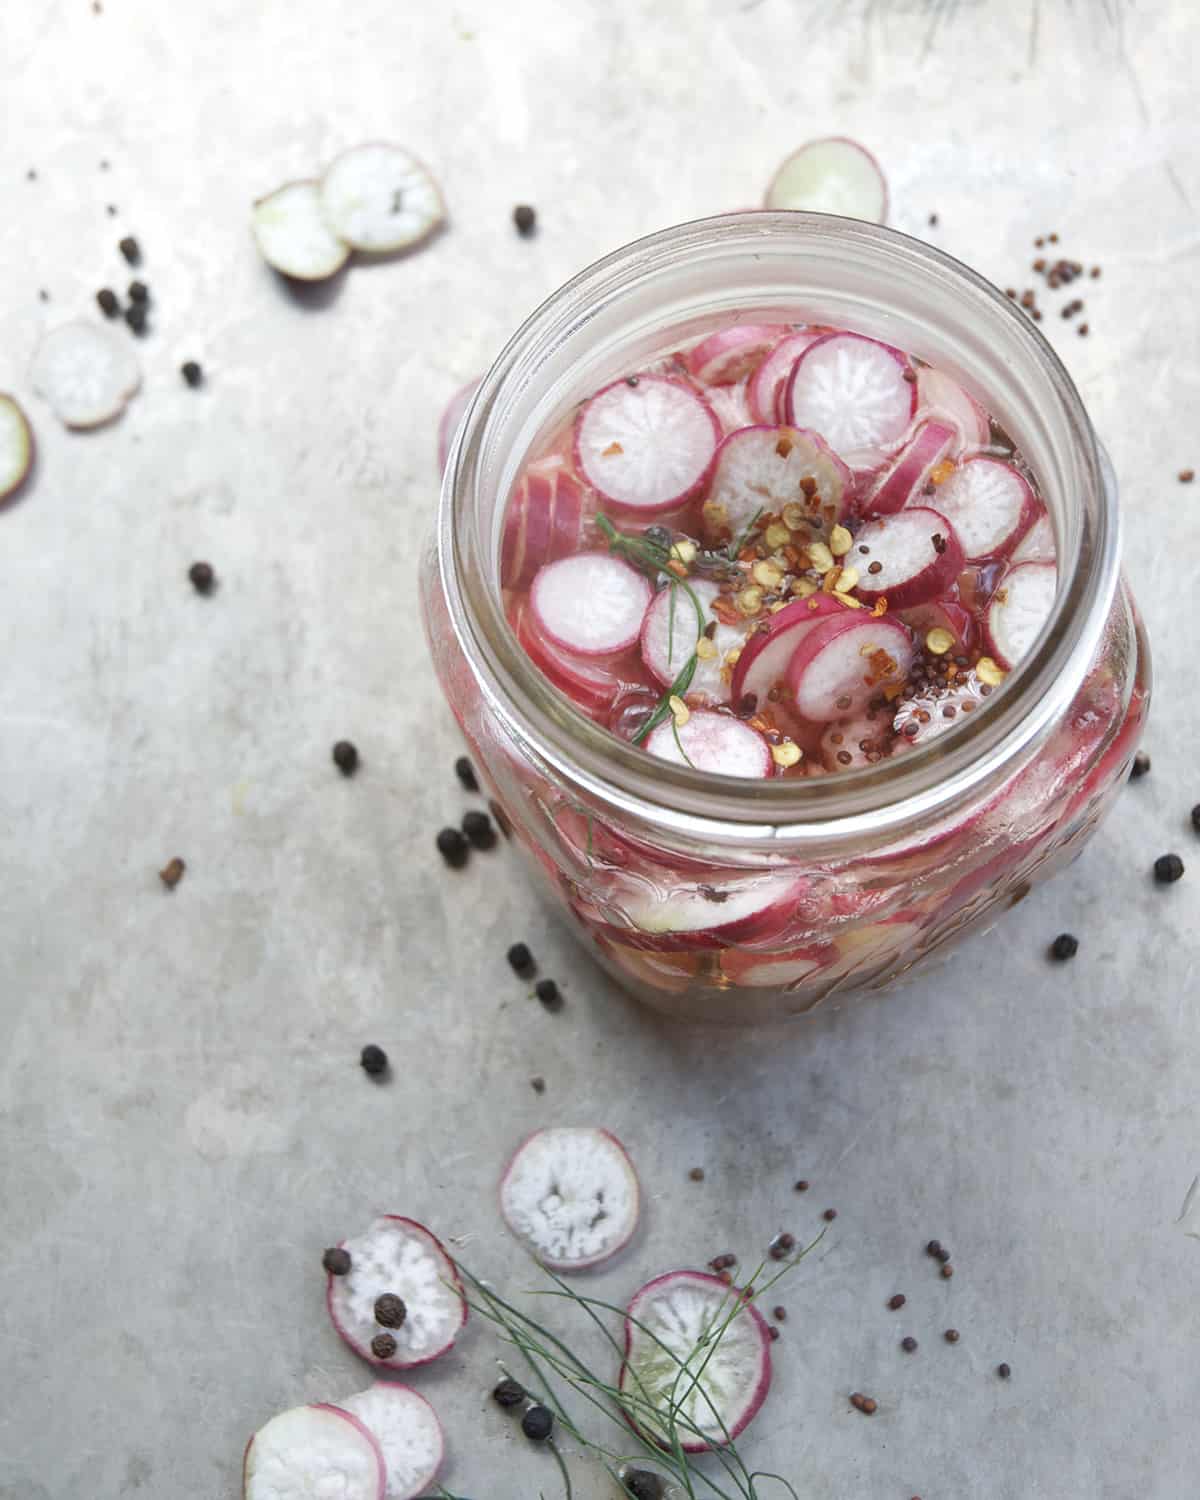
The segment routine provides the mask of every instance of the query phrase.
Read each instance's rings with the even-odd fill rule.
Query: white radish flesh
[[[902,438],[916,407],[916,376],[902,351],[853,333],[833,333],[816,340],[801,356],[790,375],[784,399],[788,423],[819,433],[844,461],[855,467],[867,467],[880,459],[891,444]]]
[[[702,628],[688,588],[700,603],[704,626],[716,625],[710,638],[714,653],[711,657],[698,657],[695,671],[687,691],[688,699],[712,705],[729,701],[730,686],[723,676],[725,654],[741,647],[746,634],[742,628],[721,623],[711,611],[712,602],[720,595],[719,587],[709,580],[693,577],[688,580],[687,589],[677,585],[664,588],[655,596],[646,613],[641,632],[641,654],[646,667],[664,687],[672,684],[695,651]]]
[[[295,1407],[274,1417],[251,1438],[243,1460],[243,1500],[341,1500],[385,1500],[386,1470],[380,1445],[360,1419],[349,1412],[328,1404]]]
[[[985,699],[984,685],[973,669],[957,676],[952,687],[930,687],[909,697],[898,699],[894,707],[893,727],[905,743],[913,745],[923,744],[945,733],[978,709]]]
[[[784,927],[806,882],[804,878],[786,873],[726,881],[688,882],[681,880],[668,892],[640,881],[615,896],[633,927],[615,935],[632,944],[644,939],[649,946],[665,950],[717,946],[762,940]]]
[[[19,403],[12,396],[0,394],[0,502],[4,502],[16,494],[28,477],[34,459],[34,442],[31,428]]]
[[[938,490],[935,499],[936,508],[951,522],[962,544],[965,557],[971,562],[1006,556],[1033,523],[1037,513],[1037,504],[1030,486],[1023,476],[1011,465],[990,457],[978,456],[965,460]]]
[[[734,384],[749,375],[762,361],[787,330],[777,325],[738,324],[711,334],[691,349],[686,358],[688,370],[692,377],[706,385],[720,386]]]
[[[892,609],[903,609],[933,600],[947,591],[964,566],[963,550],[948,520],[930,507],[909,507],[895,514],[866,524],[855,537],[856,547],[868,549],[857,592],[867,602],[884,595]],[[880,565],[878,573],[869,571],[876,562]]]
[[[770,1336],[763,1318],[741,1292],[712,1275],[680,1270],[659,1277],[640,1288],[628,1306],[625,1329],[626,1346],[619,1384],[636,1427],[659,1444],[671,1447],[674,1437],[685,1452],[701,1452],[734,1441],[758,1412],[769,1390],[771,1378]]]
[[[30,373],[31,383],[67,427],[84,429],[99,426],[118,416],[142,381],[138,361],[127,340],[105,327],[82,322],[63,324],[46,335],[36,350]]]
[[[950,423],[958,431],[959,439],[958,452],[986,445],[990,438],[990,424],[985,411],[965,389],[942,371],[929,366],[923,366],[918,370],[917,389],[919,407],[925,416],[931,419]]]
[[[507,1168],[500,1186],[500,1206],[506,1224],[544,1266],[560,1272],[583,1270],[606,1261],[626,1245],[636,1229],[640,1211],[640,1187],[632,1162],[617,1138],[601,1128],[559,1127],[538,1131],[521,1145]]]
[[[611,505],[632,512],[651,514],[675,509],[689,499],[707,476],[721,435],[720,423],[707,403],[693,390],[678,381],[645,375],[620,380],[597,393],[578,415],[575,438],[577,470]]]
[[[821,755],[825,768],[831,772],[858,769],[875,762],[889,751],[895,738],[889,713],[885,710],[869,710],[849,718],[839,719],[830,723],[821,738]]]
[[[579,485],[565,469],[528,469],[516,487],[506,510],[501,547],[501,583],[504,588],[525,588],[544,564],[572,555],[579,547],[582,529],[583,497]]]
[[[477,378],[459,389],[447,404],[439,421],[438,432],[438,456],[439,470],[444,472],[451,447],[482,378]]]
[[[1021,539],[1012,554],[1012,563],[1039,562],[1055,563],[1057,555],[1055,535],[1048,514],[1042,510],[1037,519]]]
[[[386,255],[414,246],[431,234],[445,216],[440,191],[425,166],[404,148],[385,143],[368,143],[343,152],[328,166],[320,182],[320,208],[332,233],[358,251]]]
[[[914,656],[911,637],[906,627],[886,617],[876,619],[861,611],[852,615],[824,621],[801,642],[788,668],[788,681],[797,714],[813,723],[827,722],[859,713],[871,698],[906,679]]]
[[[760,516],[780,513],[786,504],[801,504],[817,529],[828,528],[844,516],[853,478],[848,468],[817,434],[788,427],[754,426],[731,433],[720,445],[703,513],[706,532],[712,539],[737,538]],[[806,477],[818,485],[811,499],[800,488]]]
[[[1057,591],[1057,569],[1051,564],[1027,563],[1012,567],[1003,575],[988,606],[986,628],[995,659],[1003,666],[1012,668],[1027,654],[1051,614]]]
[[[882,224],[887,216],[888,196],[885,178],[874,156],[858,143],[842,136],[808,142],[784,161],[767,190],[765,205],[767,209],[804,211],[835,214]]]
[[[754,421],[770,425],[784,421],[782,405],[785,385],[799,357],[820,335],[814,332],[794,332],[781,340],[759,366],[749,381],[749,402]]]
[[[351,1257],[351,1269],[345,1275],[328,1277],[327,1302],[332,1322],[343,1340],[364,1359],[388,1369],[406,1369],[432,1361],[450,1348],[467,1320],[467,1308],[455,1266],[437,1239],[423,1225],[396,1215],[376,1219],[364,1233],[342,1244]],[[374,1317],[377,1298],[389,1293],[400,1297],[405,1306],[405,1317],[399,1328],[383,1328]],[[372,1339],[386,1332],[398,1346],[394,1354],[384,1359],[371,1350]]]
[[[336,274],[347,261],[352,248],[330,228],[322,213],[318,183],[312,181],[297,181],[285,185],[254,203],[252,225],[257,246],[263,258],[273,269],[290,278],[303,281],[320,281]]]
[[[377,1382],[365,1390],[341,1401],[339,1405],[362,1423],[378,1443],[384,1462],[387,1500],[412,1500],[425,1493],[436,1477],[444,1458],[444,1437],[440,1421],[428,1401],[413,1388],[389,1380]]]
[[[773,763],[768,745],[762,735],[745,723],[727,714],[700,709],[691,711],[686,723],[678,727],[671,718],[657,727],[646,739],[645,748],[652,756],[700,771],[749,779],[760,779],[771,775]]]
[[[754,988],[783,988],[802,982],[822,967],[827,958],[825,953],[815,950],[800,951],[778,956],[765,956],[729,950],[721,956],[721,971],[736,986]]]
[[[541,567],[530,589],[530,602],[536,622],[555,646],[583,656],[613,655],[635,644],[652,591],[646,578],[620,559],[601,552],[587,552],[564,558]]]
[[[750,408],[748,396],[748,381],[742,380],[735,384],[706,387],[705,397],[718,421],[723,434],[727,435],[736,430],[751,425],[755,420]]]
[[[876,478],[860,505],[861,513],[867,516],[890,514],[911,503],[920,503],[920,497],[933,472],[954,448],[957,441],[956,429],[943,423],[930,421],[922,423],[904,447]]]
[[[756,706],[765,704],[771,689],[784,678],[789,662],[805,636],[821,620],[849,612],[850,607],[828,594],[818,593],[804,599],[798,599],[768,618],[768,630],[755,632],[746,643],[735,666],[730,687],[730,697],[735,706],[739,706],[752,697]]]
[[[617,699],[623,685],[623,678],[607,661],[573,656],[555,646],[544,634],[533,618],[532,612],[525,606],[516,615],[515,628],[519,643],[533,662],[553,684],[569,697],[583,712],[596,719],[604,717]]]

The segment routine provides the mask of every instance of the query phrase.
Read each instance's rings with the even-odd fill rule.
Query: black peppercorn
[[[396,1339],[390,1334],[386,1333],[374,1335],[370,1347],[375,1357],[381,1360],[388,1360],[394,1356],[398,1347]]]
[[[388,1068],[388,1060],[386,1052],[375,1044],[368,1044],[362,1048],[360,1056],[360,1064],[364,1071],[372,1076],[382,1075]]]
[[[188,573],[189,580],[198,593],[205,594],[210,592],[215,581],[215,574],[211,565],[203,561],[197,561],[190,566]]]
[[[352,1264],[351,1257],[348,1251],[340,1247],[334,1247],[325,1250],[322,1259],[322,1265],[325,1271],[331,1275],[338,1276],[344,1276],[350,1271]]]
[[[1130,771],[1130,779],[1138,779],[1147,774],[1151,768],[1151,758],[1145,751],[1138,751],[1135,756]]]
[[[534,233],[536,226],[536,210],[528,204],[518,204],[513,211],[513,221],[520,235],[524,237],[529,237]]]
[[[470,758],[462,756],[455,761],[454,768],[456,776],[464,789],[469,792],[479,792],[479,786]]]
[[[135,279],[129,283],[127,291],[131,302],[137,304],[146,304],[149,300],[149,288],[144,282]]]
[[[1050,949],[1051,956],[1056,960],[1063,961],[1074,957],[1078,950],[1079,944],[1077,938],[1068,933],[1061,933],[1054,940]]]
[[[374,1305],[374,1316],[377,1323],[386,1328],[397,1329],[403,1325],[407,1316],[407,1308],[402,1298],[392,1293],[384,1293],[377,1298]]]
[[[484,812],[473,810],[466,813],[462,820],[462,830],[472,846],[478,850],[485,851],[494,848],[497,842],[497,837],[489,816]]]
[[[1184,873],[1184,866],[1180,857],[1174,853],[1167,853],[1156,859],[1153,867],[1154,877],[1157,882],[1165,884],[1177,882]]]
[[[662,1479],[652,1471],[635,1469],[626,1472],[622,1480],[625,1489],[632,1500],[663,1500],[664,1490]]]
[[[129,265],[136,265],[140,262],[141,256],[140,247],[135,237],[127,236],[118,241],[118,250]]]
[[[557,1011],[561,1009],[563,1002],[562,996],[556,982],[552,979],[542,979],[535,985],[535,993],[537,998],[548,1011]]]
[[[125,309],[124,320],[132,332],[139,336],[144,333],[147,325],[147,309],[145,304],[133,303]]]
[[[901,1341],[901,1348],[906,1352],[910,1353],[915,1352],[918,1348],[918,1342],[913,1336],[905,1336]]]
[[[903,1307],[906,1303],[906,1298],[904,1294],[897,1293],[890,1298],[887,1305],[890,1310],[897,1310]]]
[[[1200,833],[1200,804],[1196,804],[1192,809],[1190,815],[1193,828]]]
[[[331,754],[334,763],[344,776],[348,777],[354,774],[358,767],[359,761],[359,754],[355,745],[347,740],[340,740],[333,745]]]
[[[1002,1362],[997,1367],[997,1375],[1002,1379],[1008,1379],[1011,1374],[1011,1368],[1006,1362]]]
[[[112,318],[118,314],[120,309],[119,299],[110,288],[103,288],[96,293],[96,301],[106,317]]]
[[[554,1419],[552,1412],[546,1407],[539,1405],[533,1405],[524,1413],[521,1423],[522,1430],[526,1437],[535,1442],[543,1442],[549,1438],[553,1429]]]
[[[203,380],[203,371],[199,363],[194,360],[187,360],[179,369],[186,384],[190,387],[195,388],[201,385]]]
[[[159,873],[160,880],[167,889],[172,890],[179,884],[186,870],[185,861],[179,857],[173,857]]]
[[[944,1334],[944,1338],[947,1343],[956,1344],[960,1338],[959,1332],[955,1329],[951,1328],[946,1330]]]
[[[520,1404],[525,1398],[526,1392],[519,1382],[509,1376],[500,1381],[492,1391],[492,1399],[503,1408],[510,1408]]]
[[[531,951],[525,943],[519,942],[510,946],[507,952],[507,961],[516,973],[523,976],[532,973],[536,966]]]
[[[436,835],[436,846],[446,863],[453,868],[461,868],[466,862],[469,854],[470,846],[461,832],[457,828],[445,827]]]
[[[672,536],[668,529],[660,525],[653,525],[645,529],[644,539],[649,545],[665,550],[669,550],[672,544]]]

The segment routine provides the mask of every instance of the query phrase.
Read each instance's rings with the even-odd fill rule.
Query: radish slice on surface
[[[670,718],[652,731],[645,741],[645,750],[658,758],[701,771],[750,779],[768,777],[772,772],[773,763],[767,741],[753,728],[728,714],[694,709],[684,725],[677,727]]]
[[[331,232],[353,248],[368,253],[387,254],[414,246],[431,234],[444,218],[444,207],[439,189],[425,166],[405,149],[385,143],[368,143],[345,151],[328,166],[319,184],[320,209]]]
[[[620,1389],[634,1410],[633,1423],[646,1437],[670,1447],[673,1432],[685,1452],[698,1453],[733,1442],[758,1412],[769,1390],[771,1378],[770,1335],[763,1318],[738,1289],[709,1274],[676,1270],[656,1278],[636,1292],[625,1315],[625,1356],[619,1378]]]
[[[108,328],[83,322],[72,322],[55,328],[44,337],[34,355],[29,378],[35,390],[45,398],[61,421],[68,427],[83,429],[99,426],[117,417],[140,385],[141,377],[138,361],[127,342]]]
[[[720,424],[709,405],[684,383],[655,376],[644,375],[620,380],[603,389],[586,404],[577,417],[575,440],[577,471],[611,504],[632,512],[655,513],[676,508],[689,499],[708,474],[721,434]]]
[[[623,908],[633,927],[614,931],[613,937],[634,946],[641,944],[664,951],[718,946],[764,940],[780,930],[786,923],[807,883],[803,876],[783,873],[727,881],[697,882],[681,881],[669,891],[661,891],[640,881],[614,891],[614,901]]]
[[[688,370],[693,378],[705,384],[717,386],[734,384],[747,376],[759,365],[775,344],[787,331],[780,325],[737,324],[711,334],[691,349],[686,357]]]
[[[754,421],[770,425],[784,421],[782,406],[785,384],[800,356],[820,335],[815,332],[794,332],[781,340],[759,366],[749,381],[749,401]]]
[[[851,608],[828,594],[822,593],[794,601],[768,619],[768,630],[755,632],[746,643],[735,666],[730,687],[730,697],[735,706],[742,706],[745,700],[752,697],[756,706],[765,704],[771,688],[784,678],[791,658],[806,635],[820,620],[849,613]]]
[[[348,1274],[328,1277],[327,1306],[337,1332],[354,1351],[373,1364],[390,1369],[404,1369],[427,1363],[450,1349],[467,1319],[467,1306],[456,1269],[437,1238],[416,1221],[395,1215],[377,1218],[363,1234],[342,1243],[352,1258]],[[375,1302],[387,1292],[401,1297],[407,1311],[400,1328],[382,1327],[375,1318]],[[372,1339],[385,1332],[395,1340],[397,1352],[385,1359],[372,1351]]]
[[[885,450],[904,435],[916,406],[916,379],[906,355],[884,343],[852,333],[833,333],[818,339],[803,353],[793,369],[783,397],[788,423],[819,433],[845,461],[856,467],[867,467],[882,457]]]
[[[858,143],[843,137],[831,137],[807,143],[786,159],[777,171],[766,193],[765,208],[777,210],[797,210],[835,214],[882,224],[887,216],[888,198],[885,178],[874,156]]]
[[[884,688],[906,680],[914,655],[910,633],[903,625],[886,617],[874,618],[864,612],[853,612],[847,616],[823,621],[800,643],[789,664],[787,678],[797,714],[811,722],[825,722],[857,714]]]
[[[990,457],[978,456],[965,460],[936,493],[936,507],[953,525],[968,561],[1004,556],[1011,551],[1025,531],[1033,524],[1037,514],[1037,504],[1030,486],[1023,476],[1011,465]]]
[[[35,448],[32,430],[19,403],[11,396],[0,393],[0,502],[4,502],[16,494],[27,479],[32,466]]]
[[[295,280],[310,281],[324,280],[339,271],[349,258],[351,247],[331,230],[322,214],[318,184],[313,181],[298,181],[287,184],[254,203],[252,225],[260,255],[273,269]]]
[[[881,564],[877,574],[864,569],[858,586],[859,595],[868,602],[885,595],[892,609],[903,609],[926,602],[946,592],[964,566],[963,551],[952,526],[939,511],[926,507],[909,507],[895,514],[866,524],[855,537],[856,548],[867,547],[870,564]]]
[[[481,381],[481,376],[464,385],[453,395],[443,411],[438,427],[438,456],[439,470],[444,472],[451,446],[473,397]]]
[[[602,718],[615,702],[623,686],[623,677],[607,663],[580,657],[574,657],[555,646],[542,632],[533,620],[531,611],[527,607],[519,610],[514,625],[518,640],[528,656],[550,681],[570,698],[584,712],[594,718]]]
[[[1021,539],[1012,554],[1013,564],[1030,562],[1055,563],[1057,555],[1055,535],[1048,514],[1044,510]]]
[[[670,686],[696,649],[700,628],[692,600],[681,587],[665,587],[656,594],[646,613],[641,630],[641,654],[647,669],[662,686]],[[713,657],[699,658],[687,694],[688,700],[717,705],[728,701],[731,689],[722,676],[725,654],[741,647],[745,637],[745,629],[717,621],[715,631],[710,637],[716,653]],[[687,584],[702,606],[705,627],[718,619],[711,612],[712,602],[721,594],[718,585],[704,578],[690,577]]]
[[[652,594],[648,579],[620,559],[602,552],[589,552],[559,559],[542,567],[534,578],[529,595],[534,621],[552,642],[560,648],[584,656],[611,655],[626,650],[636,642]]]
[[[1002,577],[988,606],[986,628],[994,656],[1002,666],[1014,667],[1032,646],[1051,613],[1057,591],[1057,570],[1052,564],[1026,563],[1011,567]]]
[[[360,1420],[378,1443],[384,1461],[387,1500],[412,1500],[425,1493],[435,1478],[444,1458],[444,1437],[440,1422],[429,1402],[412,1388],[390,1380],[377,1382],[365,1390],[341,1401],[340,1408]]]
[[[719,447],[707,498],[702,509],[705,528],[710,538],[739,537],[759,515],[777,514],[789,503],[802,504],[816,526],[833,526],[843,515],[854,476],[818,434],[788,427],[754,426],[732,432]],[[815,480],[818,488],[811,501],[799,487],[804,477]]]
[[[579,485],[564,468],[543,470],[527,470],[516,487],[506,509],[501,548],[501,585],[506,588],[524,588],[545,563],[569,556],[578,549],[582,532],[583,496]]]
[[[873,516],[894,513],[910,503],[919,504],[921,495],[934,470],[956,446],[958,439],[957,429],[942,423],[929,421],[921,424],[912,437],[889,464],[883,469],[870,486],[859,507],[864,516]]]
[[[357,1416],[336,1406],[320,1404],[297,1407],[277,1415],[255,1433],[247,1447],[243,1462],[243,1500],[310,1500],[314,1497],[333,1497],[337,1500],[385,1500],[385,1464],[379,1443]]]
[[[627,1244],[636,1228],[640,1211],[640,1187],[633,1165],[620,1140],[604,1129],[574,1127],[540,1129],[522,1143],[506,1169],[500,1185],[500,1210],[511,1231],[528,1245],[541,1265],[560,1272],[583,1270],[607,1261]]]
[[[918,405],[930,420],[946,421],[956,428],[959,435],[959,450],[983,446],[990,441],[990,423],[984,410],[966,390],[942,371],[928,366],[918,369],[917,387]]]

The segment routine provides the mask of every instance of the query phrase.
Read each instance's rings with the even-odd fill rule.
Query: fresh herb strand
[[[756,529],[765,512],[761,506],[753,516],[735,545],[731,544],[728,555],[731,562],[736,562],[740,553]]]
[[[632,744],[640,744],[671,713],[670,699],[686,692],[694,676],[698,662],[697,656],[693,653],[672,683],[664,692],[642,726],[632,738]]]

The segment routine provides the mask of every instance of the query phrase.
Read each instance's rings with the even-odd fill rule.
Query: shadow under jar
[[[969,931],[991,921],[1080,851],[1126,776],[1146,714],[1151,674],[1144,630],[1120,574],[1116,485],[1073,384],[1051,349],[1025,316],[975,273],[929,246],[882,228],[832,216],[751,212],[678,226],[632,244],[582,272],[531,315],[484,378],[448,458],[436,531],[422,569],[425,624],[439,680],[507,826],[584,945],[635,997],[677,1018],[747,1024],[803,1013],[827,998],[892,984]],[[757,781],[712,774],[654,756],[607,728],[621,714],[582,711],[533,664],[511,623],[520,601],[502,585],[505,509],[526,468],[592,394],[719,330],[740,324],[831,327],[875,338],[944,373],[974,397],[1018,450],[1052,527],[1058,581],[1047,623],[998,688],[943,733],[906,743],[904,752],[822,776],[777,767]],[[604,511],[568,443],[559,460],[584,494],[579,547],[599,552],[608,544],[593,515]],[[863,476],[844,517],[855,530]],[[675,514],[666,524],[694,533],[695,525]],[[637,532],[659,516],[634,519]]]

